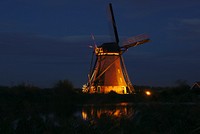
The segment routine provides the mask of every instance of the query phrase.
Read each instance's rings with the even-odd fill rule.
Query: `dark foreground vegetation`
[[[128,134],[132,133],[137,134],[159,134],[157,133],[166,134],[193,134],[200,133],[200,96],[199,91],[191,91],[188,85],[179,85],[175,87],[167,87],[163,88],[159,87],[135,86],[136,90],[136,94],[123,95],[119,95],[113,92],[106,95],[100,94],[92,94],[94,95],[80,93],[81,89],[74,89],[72,83],[66,80],[62,81],[59,81],[53,88],[43,89],[33,86],[23,84],[11,87],[1,86],[0,89],[0,134],[50,134],[83,133],[99,134],[100,133],[113,133]],[[98,110],[105,104],[112,104],[113,109],[115,109],[115,113],[109,112],[109,114],[105,112],[98,117],[91,117],[84,121],[80,116],[75,115],[77,112],[83,110],[83,106],[87,104],[94,107]],[[120,116],[115,116],[116,111],[115,104],[119,104],[122,102],[126,102],[132,105],[124,109],[128,110],[131,106],[132,110],[133,116],[128,116],[122,115],[118,118]],[[145,93],[148,89],[152,93],[149,97]]]

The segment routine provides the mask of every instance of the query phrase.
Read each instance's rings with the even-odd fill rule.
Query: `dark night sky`
[[[169,0],[165,1],[157,0],[128,0],[124,1],[120,0],[44,0],[0,0],[0,85],[16,85],[23,82],[27,82],[40,87],[52,87],[56,81],[66,79],[70,80],[76,87],[80,87],[87,82],[87,75],[89,69],[92,51],[88,46],[93,44],[90,34],[94,33],[97,44],[101,45],[101,43],[113,41],[113,33],[108,13],[108,3],[112,2],[116,21],[121,42],[129,37],[145,33],[150,36],[151,42],[142,45],[137,47],[131,48],[124,54],[125,63],[130,77],[133,84],[138,85],[165,86],[172,86],[177,79],[187,80],[189,84],[200,80],[200,0]]]

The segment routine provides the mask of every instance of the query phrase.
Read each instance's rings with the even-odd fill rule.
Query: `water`
[[[120,134],[128,134],[132,133],[136,134],[165,133],[169,134],[180,133],[185,134],[192,133],[196,133],[200,132],[199,125],[200,127],[200,106],[195,104],[185,104],[163,103],[136,103],[138,104],[130,103],[118,103],[114,104],[89,104],[73,106],[59,106],[50,108],[48,107],[39,107],[32,109],[28,106],[28,108],[19,110],[21,112],[13,111],[1,114],[5,114],[0,119],[0,133],[19,133],[34,134],[47,133],[51,134],[58,133],[58,134],[62,133],[75,134],[73,133],[82,134],[82,133],[101,134],[113,133]]]
[[[91,104],[87,105],[88,104],[81,106],[81,109],[74,115],[79,115],[79,116],[82,120],[89,121],[98,120],[102,118],[105,116],[109,118],[116,119],[132,119],[134,115],[135,112],[134,107],[132,103],[116,103],[118,104],[113,104],[95,105]]]
[[[94,104],[84,105],[80,106],[76,113],[74,115],[78,121],[76,129],[78,133],[81,132],[86,133],[84,132],[95,133],[114,133],[119,134],[117,133],[123,134],[127,133],[127,134],[131,133],[138,134],[145,133],[153,134],[157,133],[161,134],[165,133],[170,134],[178,133],[185,134],[192,133],[196,133],[200,132],[199,126],[200,124],[200,115],[197,113],[200,112],[200,105],[193,103],[136,103],[138,104],[130,103],[118,103],[114,104],[92,105]]]
[[[122,129],[121,129],[124,124],[125,126],[128,122],[132,121],[137,112],[134,106],[134,104],[130,103],[118,103],[114,104],[102,104],[100,105],[88,104],[80,106],[79,106],[78,110],[74,113],[74,118],[75,116],[77,121],[78,120],[76,127],[77,127],[77,130],[84,126],[84,129],[82,129],[82,132],[86,132],[85,131],[92,133],[117,133],[122,132],[123,134],[124,130]]]

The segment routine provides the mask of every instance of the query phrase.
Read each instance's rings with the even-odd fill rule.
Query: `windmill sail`
[[[120,48],[128,49],[128,48],[137,46],[145,43],[150,41],[149,36],[145,34],[141,34],[141,35],[134,36],[130,38],[123,42],[123,46]]]
[[[117,28],[115,20],[113,11],[111,2],[109,5],[109,7],[111,15],[113,28],[115,36],[116,43],[118,44],[119,43],[119,39],[118,35]]]

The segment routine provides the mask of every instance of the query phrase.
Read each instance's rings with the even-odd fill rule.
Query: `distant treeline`
[[[199,100],[199,91],[192,91],[189,86],[185,81],[181,81],[177,82],[177,86],[171,87],[162,87],[140,86],[134,85],[135,90],[135,94],[121,95],[117,94],[113,91],[108,94],[88,94],[82,93],[82,89],[78,88],[74,88],[73,83],[68,80],[60,80],[51,88],[40,88],[36,86],[23,83],[15,86],[10,87],[6,86],[0,86],[0,99],[4,99],[3,100],[8,102],[14,100],[15,102],[18,101],[23,100],[32,102],[49,103],[59,103],[59,105],[63,103],[64,104],[71,104],[94,103],[98,103],[117,102],[121,101],[134,102],[152,101],[181,102],[195,102]],[[147,90],[151,92],[151,96],[147,96],[145,93]]]

